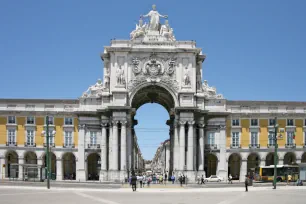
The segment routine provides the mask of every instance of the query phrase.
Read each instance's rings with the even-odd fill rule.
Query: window
[[[209,132],[208,135],[208,144],[210,145],[214,145],[215,143],[215,133],[213,132]]]
[[[97,132],[91,131],[90,134],[90,145],[96,145],[97,143]]]
[[[274,140],[275,135],[274,132],[269,132],[269,144],[270,146],[274,146],[275,144],[275,138]]]
[[[294,132],[287,132],[287,145],[293,145],[294,136]]]
[[[11,129],[9,129],[8,132],[8,144],[15,144],[16,139],[15,130]]]
[[[232,147],[239,147],[239,132],[232,132]]]
[[[257,146],[258,142],[258,132],[251,132],[251,146]]]
[[[287,126],[294,126],[294,120],[292,119],[287,119]]]
[[[27,130],[27,145],[32,146],[34,145],[34,130]]]
[[[50,125],[54,125],[54,117],[50,116],[49,115],[48,124]],[[45,119],[46,123],[47,125],[47,123],[46,119],[48,118]]]
[[[65,141],[65,146],[72,146],[72,132],[70,131],[65,131],[65,139],[64,137]]]
[[[275,119],[269,119],[269,126],[275,126]]]
[[[258,119],[251,119],[251,126],[258,126]]]
[[[65,125],[73,125],[73,118],[69,117],[70,118],[65,118]]]
[[[16,120],[15,116],[8,116],[8,124],[16,124]]]
[[[239,119],[233,119],[232,122],[232,126],[239,126],[240,124],[239,123]]]
[[[34,117],[30,117],[32,116],[28,117],[27,116],[26,124],[35,124],[35,122]]]

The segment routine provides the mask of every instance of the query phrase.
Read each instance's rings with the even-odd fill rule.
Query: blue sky
[[[76,98],[99,78],[102,78],[102,71],[103,65],[99,56],[105,46],[109,45],[110,39],[127,39],[134,27],[141,14],[146,14],[151,8],[151,4],[156,4],[158,12],[169,15],[169,23],[173,27],[177,40],[196,40],[197,46],[202,48],[207,57],[203,65],[203,75],[210,85],[216,86],[218,91],[231,100],[269,100],[306,101],[304,90],[306,83],[304,79],[306,65],[305,61],[306,57],[306,1],[302,0],[259,0],[255,1],[235,0],[230,1],[226,0],[210,1],[203,0],[175,1],[158,0],[154,1],[136,0],[109,1],[95,0],[88,1],[72,0],[57,0],[41,1],[37,0],[19,1],[1,0],[0,8],[0,98]],[[165,123],[168,116],[166,111],[158,105],[147,104],[139,109],[136,116],[139,121],[138,128],[145,128],[137,133],[144,157],[149,159],[154,155],[156,148],[168,135]],[[146,128],[165,130],[157,133],[144,129]]]

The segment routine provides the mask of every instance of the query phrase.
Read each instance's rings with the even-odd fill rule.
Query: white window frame
[[[11,116],[7,116],[7,124],[17,124],[17,120],[16,116],[9,115]],[[10,123],[10,122],[9,118],[12,117],[14,118],[14,123]]]
[[[31,146],[35,145],[35,141],[36,131],[33,129],[26,129],[25,132],[25,140],[26,142],[25,143],[30,146]],[[33,144],[28,144],[28,131],[33,131]]]
[[[92,146],[96,146],[97,144],[97,131],[90,131],[89,135],[90,134],[89,140],[90,139],[89,143],[91,147]],[[92,138],[93,138],[92,133],[95,133],[94,138],[96,139],[92,140]],[[95,141],[95,143],[92,143],[92,141]]]
[[[239,148],[239,147],[241,144],[241,134],[240,136],[241,133],[237,131],[233,131],[232,133],[231,131],[231,146],[234,148]],[[238,145],[236,146],[233,145],[233,137],[234,133],[238,133]]]
[[[257,131],[250,131],[250,145],[253,147],[257,147],[259,144],[259,132]],[[253,139],[252,141],[252,133],[256,133],[257,134],[256,138],[257,136],[257,140],[255,144],[252,143]]]
[[[52,135],[52,133],[54,129],[53,128],[49,128],[49,143],[50,145],[53,144],[55,145],[55,135]],[[47,136],[45,132],[44,139],[44,143],[47,143]]]
[[[233,127],[240,127],[241,125],[241,123],[240,118],[232,118],[231,125]],[[234,125],[233,123],[234,119],[236,122],[237,120],[239,124],[238,125]]]
[[[269,118],[268,125],[268,126],[272,127],[276,126],[274,125],[276,123],[275,118]],[[270,120],[274,120],[274,124],[273,125],[270,125]]]
[[[74,139],[74,135],[72,130],[64,130],[64,146],[67,147],[74,145],[73,144]],[[66,132],[70,132],[71,133],[71,137],[70,135],[71,139],[70,144],[67,144],[66,141]]]
[[[26,125],[35,125],[36,124],[36,120],[34,116],[27,116],[26,119]],[[29,123],[28,122],[28,118],[31,118],[29,117],[33,118],[33,124]]]
[[[291,118],[287,119],[286,120],[286,126],[293,127],[295,126],[295,119]],[[293,125],[288,125],[288,120],[293,120]]]
[[[294,132],[295,131],[286,131],[286,145],[291,146],[289,145],[294,145],[295,143],[293,138]],[[289,135],[288,133],[292,133],[292,140],[291,138],[292,142],[293,143],[288,143]]]
[[[211,146],[212,146],[216,145],[216,133],[212,131],[208,131],[210,132],[207,132],[207,144]],[[213,143],[211,143],[210,133],[211,134],[213,134]]]
[[[55,122],[54,116],[49,116],[49,119],[52,118],[52,124],[49,124],[49,126],[54,126],[54,120]],[[47,119],[46,115],[44,121],[45,119],[45,125],[47,125],[46,117]]]
[[[259,119],[257,118],[258,119],[254,118],[251,118],[250,121],[250,126],[253,127],[258,127],[259,125]],[[257,121],[257,125],[252,125],[252,120],[256,120]]]
[[[17,139],[17,133],[16,135],[17,132],[15,128],[8,128],[7,131],[7,143],[10,144],[11,144],[9,138],[10,138],[9,133],[11,131],[15,132],[14,133],[14,139],[13,143],[16,143]]]
[[[64,126],[73,126],[74,124],[74,118],[72,117],[65,117],[64,120]],[[71,118],[72,122],[72,124],[66,124],[66,119],[68,119]]]
[[[269,131],[268,134],[268,142],[269,146],[274,146],[275,144],[275,139],[274,141],[275,133],[276,132]],[[274,136],[270,138],[270,134],[272,133],[273,135],[271,136]],[[273,141],[272,143],[270,142]]]

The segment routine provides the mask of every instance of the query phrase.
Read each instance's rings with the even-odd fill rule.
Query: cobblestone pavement
[[[305,204],[306,195],[306,187],[279,187],[276,191],[269,187],[258,188],[254,187],[250,187],[248,192],[244,192],[244,188],[227,188],[193,189],[138,189],[137,192],[132,192],[131,189],[65,189],[61,188],[48,190],[39,187],[26,187],[0,186],[0,201],[4,204],[15,204],[19,203],[26,204],[76,204],[80,203],[95,204],[158,204],[201,204],[205,203],[216,204],[246,203],[251,204],[267,204],[288,204],[286,203]]]

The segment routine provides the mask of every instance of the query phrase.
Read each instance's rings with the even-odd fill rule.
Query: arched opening
[[[49,154],[51,159],[51,178],[52,180],[56,180],[57,171],[56,166],[56,156],[53,152],[49,152],[51,153]],[[47,167],[46,159],[46,155],[44,155],[43,160],[43,166],[46,167]]]
[[[99,180],[100,168],[100,160],[101,162],[100,155],[97,153],[91,153],[87,158],[87,179],[90,180]]]
[[[270,152],[266,157],[266,166],[274,165],[274,153]]]
[[[38,176],[38,167],[36,166],[37,164],[37,156],[35,152],[29,151],[30,152],[26,152],[24,156],[24,164],[26,164],[23,169],[24,178],[30,179],[31,178],[37,178]]]
[[[304,152],[301,158],[301,163],[306,163],[306,152]]]
[[[234,153],[230,155],[228,162],[228,169],[229,175],[230,173],[233,178],[233,179],[237,179],[238,181],[240,178],[240,174],[241,160],[242,162],[240,155],[236,153]]]
[[[294,153],[293,152],[289,152],[285,154],[284,159],[284,165],[291,165],[296,163],[296,157]]]
[[[135,121],[134,126],[134,131],[132,131],[133,137],[137,139],[142,156],[146,160],[152,160],[152,164],[154,164],[149,171],[153,171],[154,174],[167,174],[169,179],[175,170],[173,167],[173,139],[174,129],[173,131],[174,117],[173,109],[175,106],[175,100],[169,91],[160,86],[154,85],[149,85],[138,90],[134,96],[132,93],[131,101],[131,105],[138,112],[134,112],[131,116],[132,121]],[[138,158],[132,162],[134,166],[132,167],[140,173],[145,173],[145,167],[138,164]]]
[[[206,177],[208,177],[212,175],[216,175],[217,169],[218,160],[217,156],[213,154],[210,154],[206,155],[205,153],[205,160],[204,160],[205,162],[204,169],[206,173]]]
[[[8,151],[6,155],[6,164],[5,173],[5,177],[9,178],[13,177],[14,178],[18,178],[18,171],[19,173],[18,166],[18,154],[14,151]]]
[[[75,180],[76,178],[76,159],[73,153],[69,152],[68,152],[63,155],[62,159],[63,165],[62,163],[63,169],[63,179],[66,180]]]
[[[26,152],[24,158],[24,163],[27,164],[37,164],[37,157],[36,153],[35,153],[31,151],[30,152]]]
[[[248,175],[254,175],[254,174],[257,170],[260,164],[260,158],[258,154],[256,153],[252,153],[248,156],[247,161],[247,171]]]

